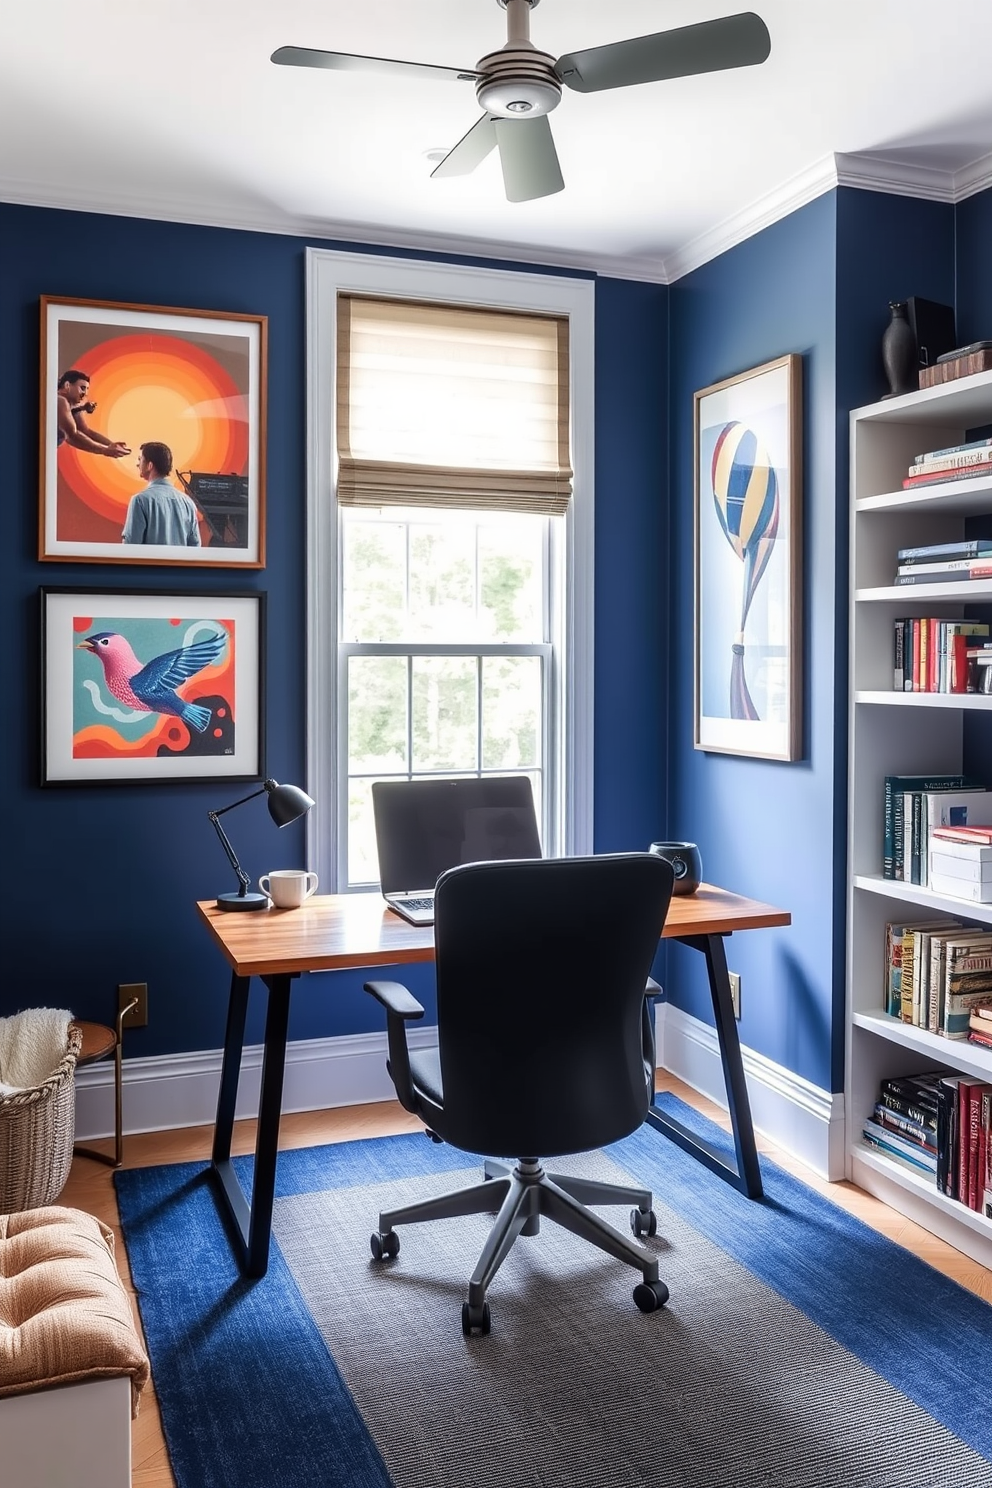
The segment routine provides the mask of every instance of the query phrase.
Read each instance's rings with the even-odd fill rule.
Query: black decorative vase
[[[883,363],[890,390],[888,397],[897,396],[918,390],[918,356],[915,336],[907,316],[907,306],[905,302],[890,302],[891,319],[883,335],[881,346]]]

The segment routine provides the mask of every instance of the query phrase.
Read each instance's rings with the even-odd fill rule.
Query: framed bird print
[[[165,591],[42,588],[42,784],[183,782],[261,779],[264,773],[263,684],[265,594],[253,593],[179,595]]]
[[[265,531],[266,317],[46,296],[41,298],[41,367],[39,559],[48,560],[249,568],[263,568]]]
[[[694,397],[694,544],[695,748],[786,762],[798,759],[801,751],[801,356],[789,354],[697,392]]]

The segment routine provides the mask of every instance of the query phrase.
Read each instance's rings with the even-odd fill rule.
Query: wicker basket
[[[40,1085],[0,1099],[0,1213],[9,1214],[53,1204],[65,1185],[71,1164],[74,1137],[75,1103],[74,1074],[83,1032],[77,1025],[69,1025],[66,1053],[52,1074]]]

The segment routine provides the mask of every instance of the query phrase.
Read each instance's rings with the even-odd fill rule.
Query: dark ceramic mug
[[[671,864],[674,874],[673,893],[677,895],[691,894],[698,888],[702,875],[701,858],[699,850],[696,844],[689,842],[657,841],[650,844],[650,851],[666,860]]]

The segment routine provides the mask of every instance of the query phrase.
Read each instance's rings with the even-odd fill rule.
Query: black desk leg
[[[211,1161],[215,1164],[230,1159],[232,1137],[249,993],[250,979],[232,973],[222,1066]]]
[[[286,1051],[291,977],[285,974],[262,978],[268,990],[268,998],[251,1202],[246,1200],[230,1159],[231,1137],[247,1006],[248,979],[233,977],[212,1163],[222,1195],[242,1243],[245,1276],[258,1279],[267,1271],[278,1149],[278,1141]]]
[[[732,1167],[714,1147],[674,1118],[652,1105],[647,1116],[648,1122],[752,1199],[762,1198],[763,1191],[738,1034],[731,993],[722,935],[673,937],[705,954],[736,1155],[736,1167]]]

